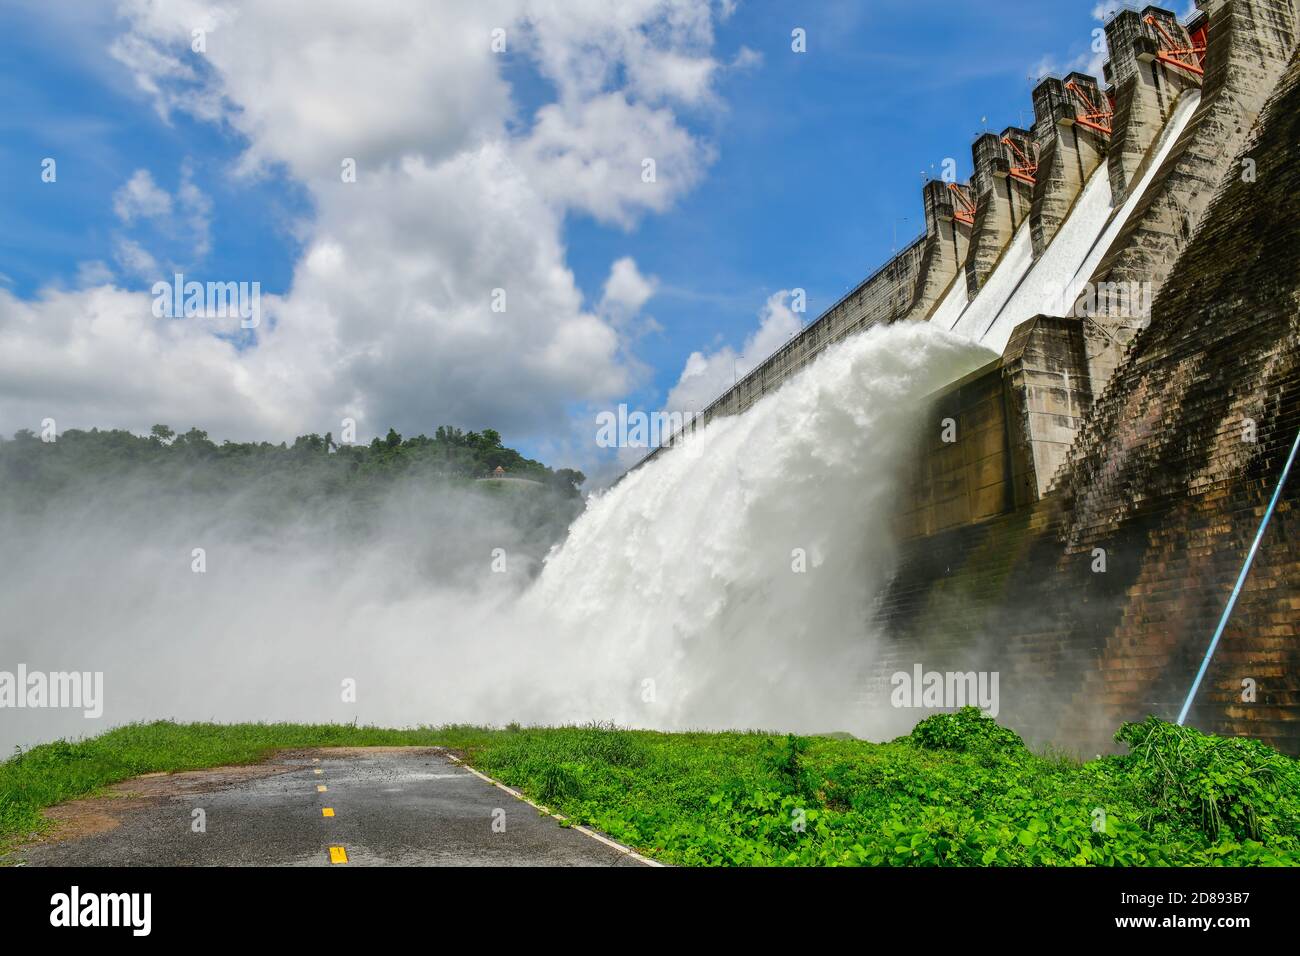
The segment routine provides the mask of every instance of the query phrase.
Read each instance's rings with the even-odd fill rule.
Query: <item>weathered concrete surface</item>
[[[986,134],[977,139],[972,149],[975,172],[971,183],[977,208],[974,224],[971,228],[969,256],[964,260],[968,295],[974,298],[992,273],[1018,227],[1030,214],[1032,187],[1010,175],[1014,156],[1002,140],[1002,136],[1012,138],[1031,156],[1037,154],[1028,131],[1011,128],[1001,136]]]
[[[927,183],[923,189],[926,229],[921,260],[906,320],[927,320],[958,276],[968,255],[970,232],[970,225],[955,219],[952,195],[943,181],[936,180]]]
[[[1149,283],[1158,295],[1183,252],[1205,220],[1207,210],[1222,184],[1241,177],[1241,159],[1248,158],[1258,116],[1286,68],[1296,44],[1297,15],[1294,0],[1219,0],[1198,5],[1209,12],[1209,36],[1200,106],[1092,277],[1091,283]],[[1089,321],[1099,332],[1090,337],[1099,353],[1091,360],[1095,368],[1093,391],[1099,393],[1140,323],[1103,310]],[[1113,155],[1112,182],[1117,165],[1126,168],[1145,131],[1121,142],[1119,155]],[[1152,112],[1130,109],[1127,121],[1143,123]]]
[[[1013,466],[1012,479],[1017,505],[1026,505],[1046,495],[1065,461],[1092,403],[1081,320],[1040,316],[1017,328],[1003,355],[1001,368],[1011,411],[1008,427]]]
[[[1047,493],[1095,397],[1105,388],[1134,336],[1150,319],[1143,309],[1153,292],[1154,279],[1136,279],[1137,273],[1106,272],[1105,261],[1073,312],[1084,320],[1035,320],[1034,342],[1027,351],[1029,327],[1018,330],[1008,348],[1001,372],[1007,383],[1006,410],[1012,468],[1007,477],[1013,488],[1003,498],[1020,506]],[[1186,185],[1187,168],[1201,169],[1207,145],[1196,146],[1195,125],[1216,114],[1202,104],[1156,170],[1148,169],[1165,151],[1154,148],[1180,97],[1201,84],[1195,73],[1157,60],[1156,53],[1166,42],[1146,18],[1155,17],[1178,44],[1190,45],[1190,37],[1171,12],[1150,5],[1141,11],[1124,10],[1105,27],[1111,54],[1105,73],[1118,87],[1118,103],[1106,158],[1112,187],[1122,196],[1137,178],[1155,177],[1115,245],[1145,228],[1157,229],[1161,202],[1177,203],[1176,191]],[[1036,130],[1044,143],[1045,165],[1056,169],[1036,185],[1033,217],[1073,199],[1077,176],[1089,168],[1092,147],[1105,141],[1094,133],[1082,153],[1069,147],[1081,128],[1070,120],[1082,106],[1078,96],[1061,81],[1048,78],[1035,90]],[[1233,57],[1224,50],[1275,51],[1274,21],[1245,2],[1241,11],[1220,10],[1216,23],[1229,25],[1219,35],[1211,31],[1210,51],[1230,66],[1217,72],[1205,95],[1223,98],[1238,83],[1234,71],[1242,70],[1247,79],[1264,81],[1250,57]],[[995,151],[1000,140],[989,135],[976,142],[976,187],[981,190],[981,210],[972,234],[966,269],[968,277],[990,265],[978,260],[992,254],[994,237],[1000,240],[994,183],[1004,159]],[[934,489],[923,482],[911,487],[906,513],[933,505]],[[951,527],[939,514],[901,525],[905,534]],[[1225,174],[1241,165],[1239,160],[1227,155],[1217,162]],[[1094,101],[1099,97],[1079,75],[1070,78]],[[977,507],[967,511],[971,521],[989,516]],[[1254,44],[1245,41],[1250,30],[1264,32]],[[992,489],[983,492],[987,501],[998,497]]]
[[[1106,70],[1116,101],[1112,138],[1107,154],[1113,201],[1118,207],[1127,199],[1129,187],[1140,177],[1150,148],[1162,128],[1172,115],[1175,103],[1184,90],[1200,87],[1200,78],[1193,73],[1163,62],[1153,56],[1162,39],[1154,28],[1144,21],[1147,14],[1156,16],[1166,32],[1185,45],[1191,45],[1186,31],[1173,14],[1153,7],[1140,12],[1133,10],[1122,10],[1105,26],[1109,59]]]
[[[1233,0],[1229,3],[1200,3],[1209,14],[1209,38],[1200,105],[1091,278],[1093,288],[1105,284],[1144,284],[1158,293],[1200,224],[1221,183],[1241,174],[1259,114],[1282,74],[1296,44],[1296,12],[1294,0]],[[1194,85],[1196,78],[1179,69],[1140,60],[1131,66],[1136,77],[1121,87],[1115,120],[1127,122],[1109,154],[1112,182],[1144,176],[1136,153],[1167,97]],[[1101,393],[1145,319],[1114,308],[1102,308],[1089,317],[1086,330],[1093,392]],[[1119,31],[1127,39],[1117,43],[1122,53],[1151,57],[1155,45],[1151,29],[1128,38],[1137,29],[1122,14],[1111,23],[1129,23]],[[1126,59],[1120,59],[1117,80],[1127,74]]]
[[[1054,741],[1088,754],[1106,750],[1119,721],[1177,714],[1221,614],[1300,425],[1300,166],[1293,158],[1300,135],[1300,60],[1294,60],[1252,140],[1259,173],[1253,184],[1230,174],[1170,275],[1151,317],[1086,419],[1053,491],[1033,506],[903,544],[898,571],[878,611],[888,639],[874,679],[886,700],[888,674],[917,664],[939,671],[993,670],[1001,675],[1001,718],[1035,741]],[[1300,483],[1293,474],[1189,721],[1215,733],[1255,736],[1291,754],[1300,750]]]
[[[935,396],[903,486],[907,489],[895,522],[895,533],[902,540],[926,536],[1003,514],[1013,506],[1009,479],[1011,464],[1008,442],[1007,402],[1000,367],[977,370]],[[945,422],[950,422],[951,435],[945,434]],[[960,436],[960,441],[948,440],[953,436]]]
[[[1094,104],[1105,99],[1097,88],[1097,79],[1074,72],[1063,80],[1050,77],[1041,82],[1034,92],[1035,127],[1034,134],[1040,150],[1039,168],[1033,192],[1030,222],[1035,257],[1041,256],[1069,215],[1084,186],[1103,159],[1108,144],[1105,136],[1076,122],[1083,108],[1078,94],[1065,85],[1070,82],[1083,89]]]
[[[263,765],[141,778],[112,788],[110,796],[65,804],[51,814],[64,822],[51,838],[20,849],[7,861],[36,866],[383,866],[587,866],[642,865],[636,859],[558,822],[470,773],[437,748],[332,748],[286,753]],[[193,810],[206,811],[206,833],[192,832]],[[347,864],[331,864],[329,850],[333,845],[345,848]],[[503,833],[493,830],[494,813],[506,822]],[[334,809],[334,817],[322,816],[326,807]]]
[[[986,520],[1033,504],[1046,494],[1068,455],[1092,403],[1081,320],[1040,316],[1021,325],[1013,335],[1001,359],[931,396],[926,429],[912,459],[894,531],[902,541]],[[940,422],[951,421],[957,441],[944,441]]]

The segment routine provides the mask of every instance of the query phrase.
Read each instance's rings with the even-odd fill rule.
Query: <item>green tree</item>
[[[566,468],[555,470],[553,478],[555,483],[566,490],[577,492],[580,487],[586,480],[585,474],[578,470]]]

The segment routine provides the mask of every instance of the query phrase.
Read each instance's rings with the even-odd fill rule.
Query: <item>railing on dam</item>
[[[848,309],[854,301],[865,295],[869,289],[891,270],[913,259],[918,259],[926,240],[926,234],[922,233],[899,252],[855,285],[815,319],[778,347],[737,380],[698,414],[693,416],[689,427],[697,427],[706,423],[726,406],[734,395],[744,392],[754,380],[763,377],[787,354],[799,349],[810,339],[821,335],[830,321]],[[858,330],[856,324],[849,324],[836,336],[835,329],[823,336],[823,340],[813,347],[812,354],[817,354],[833,343]],[[652,449],[628,471],[634,470],[650,460],[666,447],[670,447],[681,432],[679,430],[658,447]]]

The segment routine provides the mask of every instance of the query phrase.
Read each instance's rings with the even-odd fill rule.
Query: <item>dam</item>
[[[926,322],[989,350],[986,364],[931,393],[898,465],[905,477],[891,512],[892,564],[867,613],[877,642],[864,692],[888,699],[890,674],[917,670],[1000,674],[1000,720],[1030,739],[1090,754],[1115,749],[1110,736],[1121,721],[1179,715],[1265,515],[1270,518],[1187,721],[1209,732],[1259,738],[1289,754],[1300,751],[1300,474],[1269,508],[1300,427],[1300,110],[1297,10],[1293,0],[1200,0],[1188,20],[1160,6],[1126,7],[1107,19],[1104,75],[1045,76],[1033,90],[1033,128],[983,134],[972,145],[973,173],[968,182],[933,180],[923,186],[924,233],[702,411],[696,425],[746,412],[836,345],[877,326]],[[919,715],[899,712],[897,733],[908,730]],[[672,439],[641,462],[677,453]]]

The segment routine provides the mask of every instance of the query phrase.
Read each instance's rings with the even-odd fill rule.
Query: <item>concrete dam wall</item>
[[[1119,721],[1177,715],[1221,616],[1300,426],[1300,162],[1300,61],[1296,60],[1297,12],[1293,0],[1208,0],[1188,23],[1158,6],[1121,11],[1105,25],[1110,54],[1104,77],[1048,77],[1034,90],[1034,128],[983,136],[973,145],[974,175],[969,183],[930,182],[923,191],[927,233],[705,410],[700,421],[742,412],[837,342],[875,324],[928,321],[988,346],[998,358],[930,398],[927,427],[916,436],[896,517],[897,565],[873,612],[882,646],[866,691],[887,700],[891,673],[997,671],[1001,680],[1000,718],[1031,739],[1092,754],[1107,749]],[[1289,753],[1300,751],[1300,474],[1292,475],[1188,721],[1208,731],[1258,737]],[[900,711],[899,733],[919,716]]]

